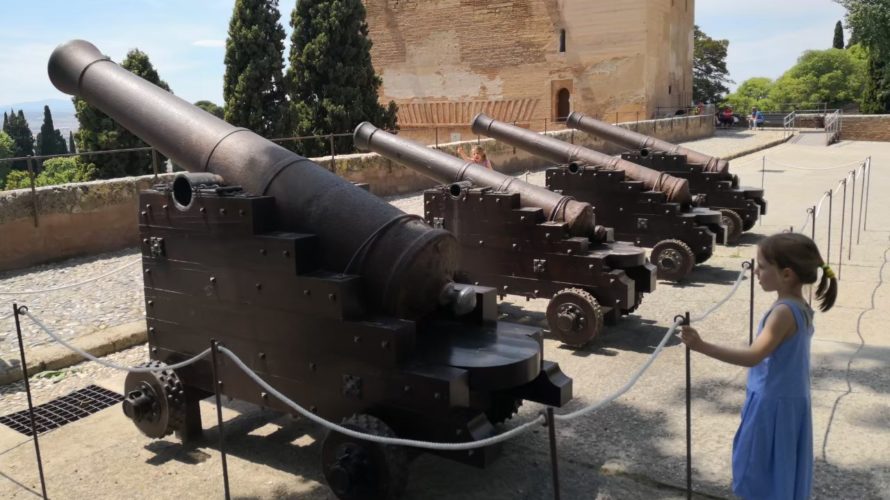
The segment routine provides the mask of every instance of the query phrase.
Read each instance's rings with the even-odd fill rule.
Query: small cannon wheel
[[[576,288],[568,288],[559,291],[553,297],[548,305],[546,316],[551,330],[561,342],[569,346],[580,347],[588,343],[603,330],[603,314],[602,309],[594,297],[586,291]]]
[[[485,412],[491,424],[496,425],[505,422],[514,416],[518,411],[524,400],[500,393],[491,393],[491,405]]]
[[[621,310],[623,314],[630,314],[634,312],[638,309],[642,302],[644,298],[645,294],[642,292],[636,292],[635,301],[633,305],[629,308],[625,310]]]
[[[736,244],[744,231],[744,224],[740,215],[736,212],[730,209],[720,209],[722,217],[722,222],[727,228],[727,244]]]
[[[331,430],[324,439],[322,450],[322,466],[325,479],[336,497],[342,500],[385,500],[396,499],[400,497],[407,483],[408,471],[408,458],[406,449],[402,447],[375,443],[362,439],[357,439]],[[359,414],[346,419],[341,425],[349,429],[368,434],[390,437],[396,437],[395,432],[381,420],[370,415]]]
[[[685,243],[679,240],[669,239],[671,240],[662,240],[655,245],[651,253],[651,261],[657,266],[657,277],[664,280],[677,281],[688,275],[691,271],[695,263],[695,256],[690,247]]]
[[[125,398],[122,404],[125,415],[130,418],[141,432],[151,438],[162,438],[182,428],[185,421],[185,392],[182,382],[173,370],[166,369],[147,373],[129,373],[125,379],[124,388]],[[143,367],[162,368],[166,366],[163,362],[154,360],[142,365]]]

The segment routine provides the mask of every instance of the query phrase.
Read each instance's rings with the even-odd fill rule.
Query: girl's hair
[[[832,273],[823,268],[825,264],[816,245],[813,240],[804,235],[796,233],[782,233],[770,236],[760,241],[758,246],[764,259],[771,264],[775,265],[780,269],[792,269],[802,284],[811,284],[816,283],[819,269],[823,271],[816,292],[816,297],[820,302],[819,309],[824,312],[830,309],[835,302],[837,295],[837,280]]]
[[[480,146],[473,146],[472,153],[476,153],[480,154],[480,155],[483,160],[487,160],[487,156],[484,149]]]

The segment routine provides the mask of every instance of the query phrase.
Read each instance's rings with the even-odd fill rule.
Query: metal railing
[[[784,117],[783,122],[783,137],[787,137],[789,134],[793,134],[796,130],[796,126],[797,112],[793,111]]]
[[[839,140],[841,131],[841,110],[837,109],[832,113],[826,116],[825,121],[825,130],[826,146],[830,145]]]

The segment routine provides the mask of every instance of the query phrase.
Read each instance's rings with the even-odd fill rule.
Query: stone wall
[[[841,140],[869,141],[890,142],[890,115],[844,115],[842,118],[841,135]]]
[[[33,213],[33,198],[30,189],[0,192],[0,271],[22,268],[41,263],[81,255],[109,251],[136,245],[138,241],[138,192],[154,184],[153,176],[137,177],[37,188],[37,226]],[[335,171],[350,181],[369,183],[374,194],[385,196],[413,193],[434,185],[433,181],[402,166],[373,154],[355,154],[335,157]],[[710,136],[714,133],[713,119],[708,115],[626,123],[621,126],[673,142],[682,142]],[[542,168],[550,164],[511,146],[484,138],[481,143],[497,170],[513,174]],[[563,130],[548,133],[553,137],[612,154],[619,153],[621,149],[577,131]],[[476,141],[440,145],[440,150],[453,154],[458,146],[469,149]],[[314,159],[322,166],[330,168],[330,157]],[[162,180],[169,180],[173,174],[161,175]]]

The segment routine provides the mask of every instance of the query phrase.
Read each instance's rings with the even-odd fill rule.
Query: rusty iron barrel
[[[691,203],[692,199],[687,180],[674,177],[622,159],[614,157],[580,146],[564,142],[549,136],[493,119],[481,113],[472,120],[472,132],[498,140],[529,152],[536,156],[560,163],[578,163],[609,168],[624,171],[627,178],[643,182],[648,189],[662,191],[666,194],[668,201],[679,203]]]
[[[672,143],[636,132],[611,124],[596,119],[579,112],[573,112],[567,117],[566,126],[583,131],[587,133],[629,149],[664,151],[671,154],[685,155],[690,163],[696,163],[704,165],[704,171],[718,173],[728,173],[729,161],[707,155]]]
[[[541,207],[549,220],[568,223],[571,234],[578,236],[585,236],[597,240],[602,239],[602,231],[596,228],[592,206],[528,183],[472,162],[465,161],[448,154],[386,132],[368,122],[363,122],[356,127],[353,135],[355,146],[361,150],[374,152],[403,165],[442,184],[449,184],[469,181],[478,186],[489,187],[498,191],[516,193],[520,193],[521,207]]]
[[[446,297],[457,297],[448,292],[457,266],[459,248],[455,237],[445,230],[434,229],[312,162],[244,128],[237,128],[131,73],[113,62],[90,43],[82,40],[72,40],[57,47],[49,58],[48,71],[52,83],[62,92],[81,97],[190,172],[210,172],[223,178],[228,185],[241,185],[247,192],[275,197],[278,226],[283,230],[315,234],[318,238],[318,254],[325,269],[361,275],[366,298],[370,307],[385,313],[407,318],[419,316],[434,309]]]

